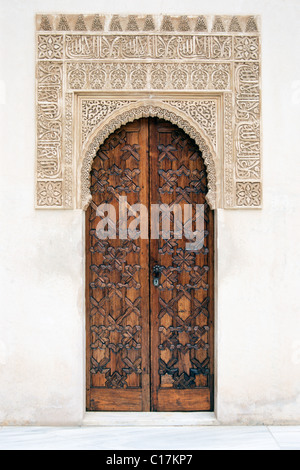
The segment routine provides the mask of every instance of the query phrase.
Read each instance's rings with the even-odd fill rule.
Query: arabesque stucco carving
[[[37,30],[36,40],[37,56],[36,74],[37,82],[37,131],[36,208],[86,208],[89,200],[89,169],[98,147],[108,135],[123,124],[140,117],[155,116],[169,120],[180,127],[195,140],[202,152],[207,167],[209,190],[207,198],[212,208],[260,208],[262,201],[261,172],[260,78],[260,45],[259,18],[251,16],[151,16],[49,15],[36,16]]]

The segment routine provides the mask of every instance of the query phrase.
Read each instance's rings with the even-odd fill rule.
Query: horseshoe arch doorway
[[[157,118],[143,118],[123,126],[112,134],[100,147],[93,161],[91,173],[91,187],[92,201],[86,212],[86,331],[87,411],[212,411],[214,388],[214,213],[206,202],[207,174],[201,152],[193,140],[175,125]],[[176,211],[170,211],[170,232],[166,235],[162,229],[164,213],[160,213],[159,236],[153,237],[151,219],[152,207],[162,206],[176,207],[184,221],[188,220],[187,213],[192,215],[192,229],[200,216],[204,220],[203,245],[188,250],[191,239],[183,229],[181,237],[177,236]],[[126,202],[128,221],[127,236],[116,217],[113,236],[99,239],[99,207],[104,204],[111,205],[118,217],[121,200]],[[137,203],[148,209],[147,229],[137,224],[136,213],[129,211]],[[138,238],[130,238],[130,226],[145,232]],[[203,210],[199,215],[194,208],[202,206]],[[190,213],[185,206],[191,207]]]

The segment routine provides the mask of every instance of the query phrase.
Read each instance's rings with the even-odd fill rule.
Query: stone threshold
[[[208,426],[219,424],[214,413],[210,412],[130,412],[87,412],[84,416],[82,426],[121,426],[125,427],[138,426]]]

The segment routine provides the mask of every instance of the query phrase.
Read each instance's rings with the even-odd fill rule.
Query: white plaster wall
[[[83,245],[83,220],[81,211],[34,211],[35,110],[34,43],[35,14],[46,12],[85,13],[246,14],[262,14],[262,61],[264,210],[234,211],[218,211],[218,239],[217,354],[216,413],[220,423],[300,423],[300,318],[298,293],[299,289],[299,242],[300,82],[300,2],[296,0],[191,0],[183,2],[178,0],[133,0],[129,2],[96,0],[25,0],[0,0],[0,163],[0,208],[0,424],[74,424],[83,422],[85,383],[84,368]]]

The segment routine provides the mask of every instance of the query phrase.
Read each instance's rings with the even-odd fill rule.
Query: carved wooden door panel
[[[92,203],[87,211],[86,218],[87,382],[87,409],[98,411],[196,411],[213,410],[213,215],[205,201],[207,187],[205,167],[200,152],[191,139],[176,127],[166,122],[155,119],[141,119],[123,127],[108,138],[100,148],[94,160],[91,175]],[[165,204],[170,206],[175,203],[180,209],[189,204],[204,204],[204,246],[196,252],[186,249],[190,238],[174,238],[174,213],[171,213],[171,231],[168,240],[162,233],[154,240],[150,220],[152,204]],[[149,239],[140,238],[134,239],[123,237],[121,223],[118,219],[120,196],[127,196],[128,207],[139,202],[148,208]],[[99,239],[96,233],[99,221],[98,207],[105,202],[115,207],[117,219],[115,237],[103,240]],[[197,215],[192,212],[193,226]],[[129,213],[128,224],[132,220]]]
[[[148,128],[147,121],[141,120],[123,127],[108,138],[100,148],[93,163],[91,178],[92,203],[87,212],[87,264],[87,380],[88,384],[87,403],[88,410],[103,410],[138,411],[149,409],[150,398],[149,381],[149,259],[148,240],[120,239],[120,227],[117,223],[115,239],[100,240],[96,233],[98,221],[97,207],[104,203],[113,205],[118,216],[119,196],[125,195],[129,204],[142,203],[148,207],[149,192],[148,187]]]
[[[187,214],[186,221],[192,221],[191,229],[195,230],[196,217],[204,216],[204,240],[203,247],[197,251],[187,249],[192,237],[187,232],[188,238],[184,236],[186,232],[182,231],[183,237],[176,240],[176,215],[173,211],[173,231],[170,238],[165,239],[162,230],[159,238],[151,241],[151,270],[160,265],[160,281],[157,289],[151,284],[151,375],[151,409],[159,411],[192,411],[213,409],[213,331],[212,327],[213,311],[213,221],[212,214],[205,200],[207,189],[206,173],[204,163],[198,148],[186,134],[170,124],[151,121],[150,128],[150,184],[151,204],[166,204],[169,208],[173,204],[179,206],[182,215],[186,206],[192,207],[192,212]],[[196,213],[196,204],[204,206],[203,213]]]

